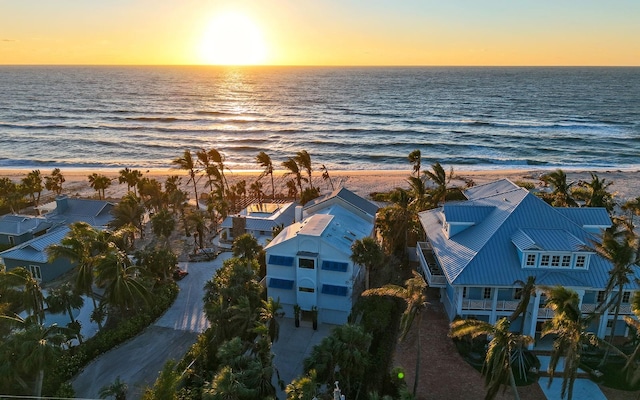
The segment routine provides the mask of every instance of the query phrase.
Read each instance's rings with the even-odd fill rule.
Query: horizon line
[[[267,68],[271,67],[304,68],[306,67],[311,68],[639,68],[640,64],[636,65],[548,65],[495,65],[473,64],[464,65],[454,64],[409,64],[405,65],[399,64],[368,64],[364,65],[354,64],[278,64],[256,64],[236,65],[214,64],[87,64],[47,64],[43,63],[21,64],[0,64],[0,67],[72,67],[76,66],[89,67],[203,67],[226,68]]]

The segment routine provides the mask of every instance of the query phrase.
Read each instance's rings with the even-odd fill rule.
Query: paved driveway
[[[101,387],[111,384],[118,377],[128,384],[128,399],[139,399],[146,386],[152,386],[166,361],[170,359],[179,360],[196,340],[198,334],[207,329],[209,325],[204,315],[202,299],[204,293],[203,286],[222,265],[223,261],[231,255],[223,252],[215,261],[196,263],[180,263],[181,267],[190,273],[178,283],[180,290],[176,300],[169,310],[152,325],[136,337],[113,349],[96,359],[86,367],[72,382],[77,397],[86,398],[98,398],[98,393]]]

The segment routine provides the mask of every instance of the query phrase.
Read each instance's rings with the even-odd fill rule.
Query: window
[[[605,291],[598,291],[597,297],[597,301],[598,303],[602,303],[605,299]]]
[[[513,298],[516,300],[520,300],[522,297],[523,289],[521,288],[516,288],[515,290],[514,288],[514,293]]]
[[[562,259],[561,266],[567,268],[571,266],[571,256],[569,255],[565,255],[561,257],[563,258]]]
[[[291,257],[276,255],[271,255],[270,254],[268,263],[274,265],[287,266],[292,267],[294,264],[294,259],[295,258]]]
[[[303,287],[299,287],[298,289],[300,292],[313,293],[315,292],[315,289],[313,288]]]
[[[631,294],[632,293],[628,291],[624,291],[626,292],[623,292],[622,301],[624,303],[629,303]]]
[[[35,280],[36,279],[37,281],[41,281],[42,279],[40,266],[34,265],[30,265],[29,268],[29,270]]]
[[[541,257],[540,266],[548,267],[550,264],[550,256],[548,255],[542,255]]]
[[[10,246],[15,246],[15,240],[13,236],[8,236]]]
[[[465,298],[467,298],[467,287],[463,287],[462,297]]]
[[[344,286],[331,285],[327,284],[323,284],[322,289],[322,293],[325,294],[340,296],[347,296],[348,290],[348,288]]]
[[[576,265],[575,263],[576,268],[584,268],[586,265],[586,256],[582,255],[577,255],[576,258]]]
[[[554,267],[558,267],[560,264],[560,256],[558,255],[553,255],[551,259],[551,266]]]
[[[526,262],[526,266],[536,266],[537,256],[536,254],[527,254]]]
[[[348,270],[348,263],[342,262],[330,261],[326,261],[326,260],[322,262],[322,264],[321,269],[326,270],[334,271],[345,272]]]
[[[486,299],[490,299],[491,297],[492,292],[492,288],[484,288],[483,294],[483,298]]]
[[[298,260],[299,268],[310,269],[314,269],[315,267],[315,263],[314,259],[307,259],[301,258]]]
[[[294,281],[290,280],[275,278],[270,278],[269,283],[269,288],[285,289],[289,290],[293,289]]]

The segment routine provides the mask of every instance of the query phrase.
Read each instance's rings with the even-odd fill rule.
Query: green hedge
[[[45,373],[45,380],[43,390],[44,395],[56,395],[65,382],[73,378],[81,369],[95,358],[140,333],[164,313],[174,301],[178,293],[178,287],[174,281],[155,289],[153,295],[154,303],[150,308],[135,316],[120,322],[116,328],[100,330],[96,335],[77,346],[65,351],[63,355],[55,364],[52,370]]]

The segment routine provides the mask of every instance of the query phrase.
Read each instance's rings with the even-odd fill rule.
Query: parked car
[[[183,279],[187,274],[188,276],[188,272],[183,270],[178,267],[177,266],[174,270],[173,275],[174,280],[178,281],[179,280]]]

